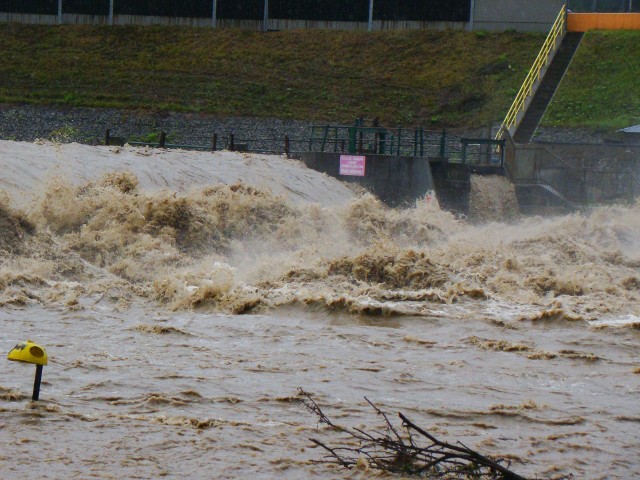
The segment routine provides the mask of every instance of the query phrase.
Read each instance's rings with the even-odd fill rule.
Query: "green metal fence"
[[[445,131],[428,130],[421,127],[400,127],[390,128],[377,125],[366,125],[362,122],[357,122],[353,125],[314,125],[310,127],[308,143],[308,151],[399,156],[430,157],[447,157],[459,162],[461,158],[460,138]]]

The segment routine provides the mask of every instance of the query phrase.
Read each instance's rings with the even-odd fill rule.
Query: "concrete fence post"
[[[268,13],[269,4],[268,0],[264,0],[263,24],[263,31],[266,32],[268,31],[269,11]]]

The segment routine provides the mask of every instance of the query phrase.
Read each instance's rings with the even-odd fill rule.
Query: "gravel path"
[[[284,151],[284,138],[286,134],[292,139],[308,139],[311,122],[265,118],[220,117],[209,115],[189,113],[154,113],[109,109],[75,108],[29,105],[0,105],[0,140],[34,141],[39,138],[52,140],[62,143],[76,142],[95,145],[103,142],[106,129],[111,129],[111,135],[123,137],[130,141],[156,141],[160,131],[167,132],[167,143],[210,146],[214,132],[218,137],[218,149],[224,149],[232,132],[235,137],[235,143],[248,143],[251,149],[273,150],[279,153]],[[603,136],[585,129],[541,128],[536,132],[535,141],[569,143],[602,143]],[[300,143],[293,141],[291,145],[292,151],[305,150],[306,142]],[[468,130],[466,136],[476,137],[481,130]],[[275,139],[270,141],[246,141],[251,139]],[[465,131],[456,131],[456,135],[465,136]]]
[[[75,142],[89,144],[103,143],[106,129],[110,129],[112,136],[120,136],[132,141],[138,140],[151,141],[162,131],[167,132],[167,143],[209,146],[215,132],[218,136],[218,149],[225,146],[230,133],[235,134],[235,143],[247,143],[245,139],[277,139],[277,142],[269,141],[265,148],[284,151],[284,136],[288,134],[291,139],[307,138],[310,122],[269,118],[218,117],[209,115],[177,113],[156,113],[103,109],[81,108],[56,108],[47,106],[20,105],[22,106],[0,106],[0,140],[33,141],[39,138],[53,140],[63,143]],[[252,148],[263,148],[258,142],[249,142]],[[298,145],[291,145],[293,149]]]

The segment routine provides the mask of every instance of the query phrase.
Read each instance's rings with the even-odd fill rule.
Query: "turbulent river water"
[[[478,218],[458,219],[425,201],[404,209],[388,209],[369,195],[357,195],[339,182],[280,157],[202,154],[0,142],[4,195],[0,201],[0,329],[5,352],[27,337],[46,346],[51,362],[45,367],[40,402],[30,402],[32,367],[4,360],[0,369],[0,473],[2,477],[81,478],[367,478],[384,475],[362,469],[348,472],[320,462],[324,453],[311,446],[311,436],[332,444],[341,441],[297,402],[298,387],[306,390],[340,424],[380,428],[380,421],[363,397],[389,413],[401,412],[441,438],[510,459],[512,469],[525,476],[628,479],[640,476],[640,205],[603,207],[587,213],[549,218],[518,218],[506,201],[492,207],[493,191],[509,197],[508,189],[495,180],[475,179],[472,191]]]

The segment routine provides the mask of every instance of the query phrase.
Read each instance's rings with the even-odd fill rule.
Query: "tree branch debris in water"
[[[364,466],[376,470],[432,478],[490,480],[528,480],[510,469],[510,463],[500,458],[482,455],[459,442],[455,445],[440,440],[410,420],[402,413],[398,414],[402,422],[402,430],[392,424],[387,414],[366,398],[367,403],[384,419],[385,431],[369,431],[356,427],[350,428],[335,424],[324,412],[308,392],[299,389],[298,396],[302,404],[312,413],[318,417],[320,423],[328,426],[333,430],[347,435],[350,439],[342,446],[332,447],[317,439],[311,438],[311,442],[329,452],[322,461],[337,464],[348,469]],[[554,480],[570,479],[571,475],[564,477],[558,477]]]

